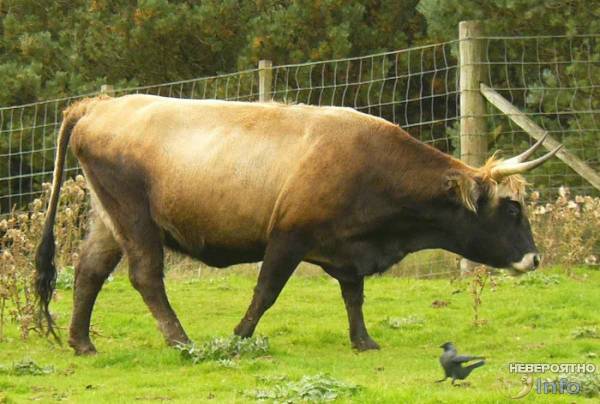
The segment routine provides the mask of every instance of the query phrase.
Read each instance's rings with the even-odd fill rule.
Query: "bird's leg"
[[[440,380],[435,381],[435,383],[440,383],[445,381],[446,379],[447,381],[447,377],[444,378]]]
[[[452,378],[451,385],[453,385],[454,387],[455,383],[455,378]]]

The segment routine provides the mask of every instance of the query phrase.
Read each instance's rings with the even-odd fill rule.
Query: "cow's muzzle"
[[[520,261],[511,263],[512,268],[520,272],[524,272],[534,270],[538,267],[541,261],[541,256],[537,253],[526,253]]]

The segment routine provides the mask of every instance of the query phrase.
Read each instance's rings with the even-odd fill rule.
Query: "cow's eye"
[[[511,201],[508,206],[508,214],[514,217],[518,217],[520,215],[521,209],[521,205],[516,202]]]

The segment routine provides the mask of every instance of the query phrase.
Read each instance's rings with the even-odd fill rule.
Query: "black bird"
[[[453,385],[456,379],[462,380],[466,379],[473,370],[485,364],[484,360],[463,367],[463,364],[472,360],[485,359],[484,357],[476,356],[463,356],[457,355],[457,351],[455,346],[450,341],[439,346],[445,350],[439,359],[440,363],[444,370],[445,374],[444,379],[435,382],[444,382],[448,377],[452,377],[452,383]]]

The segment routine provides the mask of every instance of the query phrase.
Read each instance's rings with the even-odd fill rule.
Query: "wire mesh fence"
[[[456,134],[452,129],[456,124],[458,100],[457,82],[458,76],[458,64],[455,55],[456,41],[360,57],[319,62],[278,66],[273,69],[273,98],[277,101],[320,105],[347,106],[363,112],[381,117],[398,124],[423,141],[429,143],[446,152],[452,153],[456,148],[456,144],[449,139]]]
[[[459,124],[461,115],[460,108],[458,39],[442,43],[352,58],[275,66],[270,70],[272,81],[270,97],[277,102],[351,107],[362,112],[382,117],[403,127],[413,136],[447,153],[460,156]],[[594,169],[600,168],[600,156],[598,135],[600,118],[600,34],[576,36],[512,37],[480,37],[484,42],[485,56],[481,63],[488,84],[499,92]],[[5,214],[14,208],[21,209],[41,192],[42,183],[51,181],[57,131],[59,127],[63,109],[77,99],[95,94],[46,101],[25,105],[0,108],[0,213]],[[180,98],[255,101],[259,100],[259,68],[235,73],[142,87],[115,89],[113,95],[140,93]],[[553,199],[559,186],[570,186],[573,192],[596,195],[596,191],[583,179],[560,161],[555,160],[527,176],[534,188],[541,190],[543,199]],[[507,155],[521,151],[533,140],[503,114],[488,104],[487,134],[490,152],[500,149]],[[410,261],[401,272],[427,276],[455,273],[457,258],[446,253],[428,252]],[[78,173],[77,162],[71,156],[66,165],[67,174]]]
[[[485,37],[485,57],[483,63],[489,84],[566,147],[568,151],[576,155],[595,170],[600,169],[599,126],[600,116],[600,35],[526,37]],[[569,186],[574,193],[597,195],[597,191],[590,184],[559,160],[553,159],[540,169],[528,174],[528,180],[548,198],[554,197],[559,186]],[[521,150],[534,140],[517,126],[505,115],[488,104],[488,128],[490,149],[503,149],[509,154]]]
[[[80,99],[101,94],[97,92],[83,95],[40,102],[24,105],[0,108],[0,215],[4,215],[14,209],[21,209],[42,192],[42,184],[51,181],[57,136],[62,117],[62,111],[70,104]],[[236,73],[153,85],[119,89],[112,91],[115,96],[130,94],[148,94],[168,97],[202,99],[213,98],[236,101],[256,101],[258,94],[257,68]],[[80,172],[76,161],[70,154],[65,167],[68,177]]]

